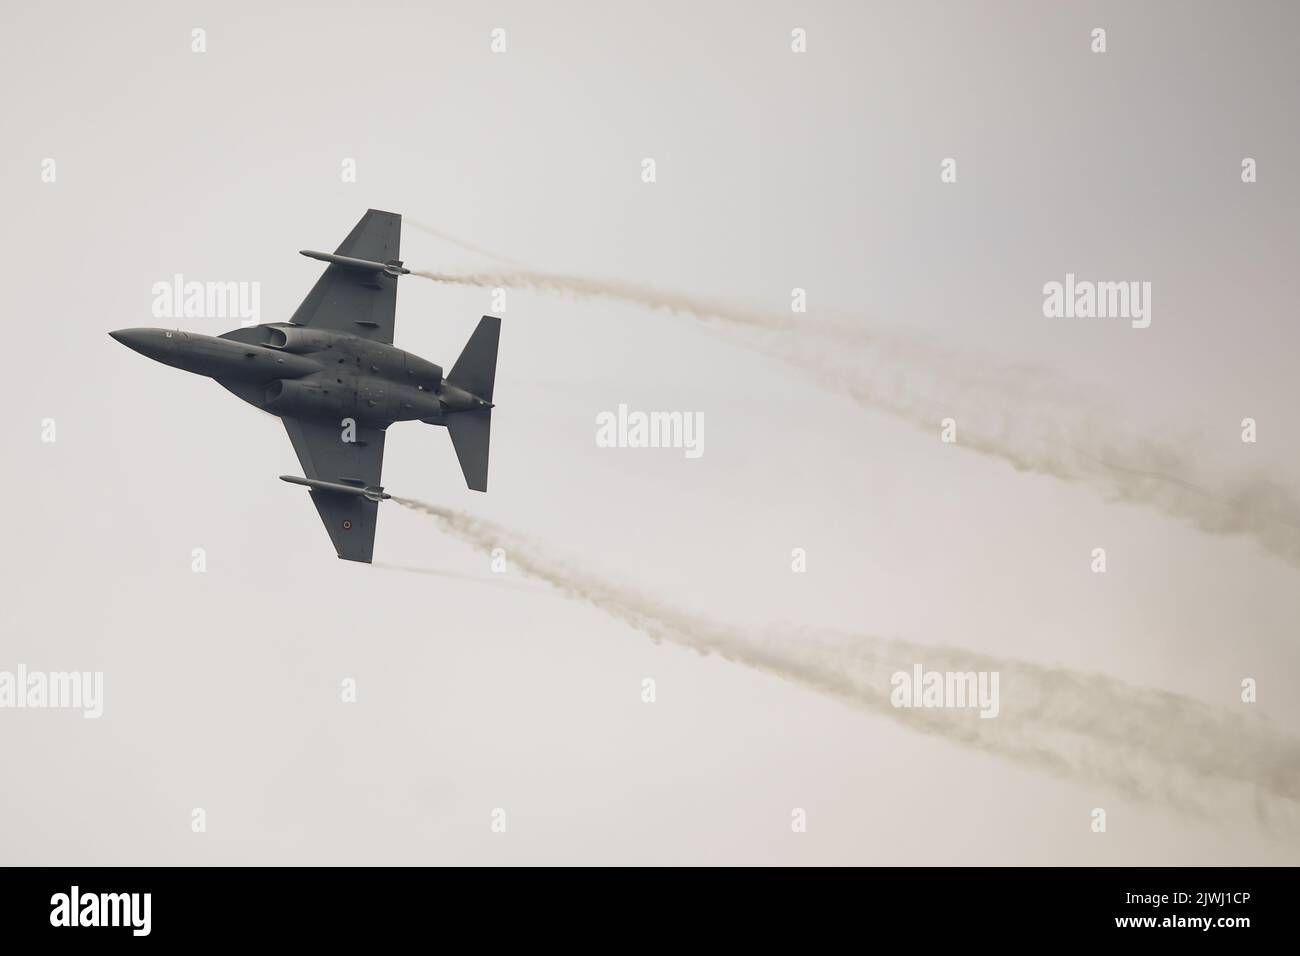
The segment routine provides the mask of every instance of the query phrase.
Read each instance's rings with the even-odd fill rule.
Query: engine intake
[[[266,337],[263,344],[269,347],[293,353],[304,353],[324,350],[330,343],[330,338],[315,330],[291,326],[265,326]]]
[[[270,383],[265,389],[263,407],[267,410],[275,413],[306,417],[339,414],[347,409],[348,393],[342,388],[334,388],[305,384],[301,381],[279,379]]]

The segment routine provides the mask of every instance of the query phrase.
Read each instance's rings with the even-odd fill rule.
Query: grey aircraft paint
[[[389,497],[380,485],[385,431],[395,421],[418,421],[447,427],[467,484],[472,490],[486,491],[491,417],[500,318],[484,316],[448,375],[437,365],[393,346],[397,281],[406,271],[400,259],[401,215],[370,209],[333,254],[306,251],[302,254],[330,264],[289,321],[236,329],[217,337],[174,330],[138,328],[110,332],[114,339],[155,361],[212,378],[236,396],[282,419],[306,477],[281,476],[286,481],[307,487],[341,559],[371,562],[379,502]]]

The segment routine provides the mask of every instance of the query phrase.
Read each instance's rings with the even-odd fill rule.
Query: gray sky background
[[[299,469],[282,426],[208,381],[149,362],[108,339],[107,330],[153,324],[151,285],[171,278],[261,282],[261,321],[286,321],[322,269],[296,250],[334,248],[368,206],[397,211],[536,268],[614,277],[788,313],[791,287],[807,288],[813,324],[826,312],[1000,363],[1033,362],[1084,388],[1123,427],[1165,441],[1188,430],[1202,437],[1208,474],[1266,475],[1291,488],[1300,472],[1294,276],[1298,198],[1296,7],[1283,3],[468,3],[56,5],[4,9],[0,45],[7,147],[0,154],[11,346],[3,496],[10,510],[0,620],[0,669],[104,670],[106,715],[0,710],[5,773],[0,863],[791,863],[1300,863],[1300,843],[1230,818],[1196,819],[922,734],[774,677],[662,643],[527,578],[490,576],[486,559],[409,510],[381,508],[376,562],[481,576],[469,581],[338,562],[306,494],[275,479]],[[824,627],[1082,670],[1177,693],[1300,735],[1300,571],[1243,537],[1209,535],[1155,510],[1104,501],[1089,488],[1015,470],[859,405],[691,320],[621,304],[511,291],[504,314],[488,496],[467,492],[444,430],[406,423],[389,431],[383,481],[390,491],[482,515],[623,586],[740,629]],[[489,304],[488,292],[409,278],[399,291],[396,345],[448,366]],[[1153,324],[1043,318],[1041,287],[1065,276],[1153,283]],[[618,406],[705,413],[705,455],[595,447],[595,415]],[[409,267],[454,270],[491,265],[406,223],[402,251]],[[180,326],[216,335],[238,322],[195,318]],[[1241,678],[1259,680],[1259,703],[1239,703]],[[808,574],[790,573],[791,548],[807,548]],[[1108,833],[1089,831],[1091,808],[1107,808]],[[1257,445],[1238,440],[1246,416],[1260,422]],[[1107,29],[1109,52],[1090,53],[1090,30]],[[943,158],[957,158],[958,183],[939,183]],[[1258,160],[1259,182],[1240,182],[1242,157]],[[340,704],[339,684],[356,678],[359,703]],[[808,53],[790,53],[792,28],[808,30]],[[208,833],[190,833],[191,808],[207,810]],[[791,808],[808,810],[808,833],[791,833]],[[508,53],[489,52],[492,28],[507,30]],[[192,548],[207,549],[208,573],[190,572]],[[207,29],[207,53],[189,52],[193,27]],[[40,443],[41,419],[57,420],[58,442]],[[1107,548],[1108,573],[1088,570],[1096,546]],[[658,182],[641,182],[641,158],[656,158]],[[343,158],[356,158],[358,182],[339,181]],[[642,678],[657,680],[658,702],[641,703]],[[40,182],[43,158],[57,160],[57,183]],[[494,807],[509,814],[506,834],[489,830]]]

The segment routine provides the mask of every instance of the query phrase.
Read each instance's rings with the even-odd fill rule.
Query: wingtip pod
[[[280,480],[293,484],[304,486],[315,491],[329,492],[363,497],[374,502],[391,499],[391,495],[385,492],[382,487],[376,487],[360,485],[354,485],[342,482],[334,482],[288,475],[280,475]]]
[[[380,262],[312,250],[299,250],[300,254],[306,257],[345,268],[363,272],[377,273],[381,272],[395,278],[401,275],[410,274],[411,270],[405,267],[401,260],[391,259],[384,262]]]

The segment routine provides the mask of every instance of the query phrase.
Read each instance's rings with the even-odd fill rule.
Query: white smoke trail
[[[472,574],[436,568],[418,567],[377,562],[373,562],[372,567],[379,569],[465,581],[499,587],[503,587],[529,591],[532,587],[525,587],[518,582],[505,579],[498,575],[489,576]]]
[[[1175,694],[1131,686],[1111,678],[945,648],[833,632],[747,633],[678,609],[586,573],[527,538],[482,519],[436,505],[394,497],[403,506],[436,517],[446,531],[485,553],[502,546],[515,568],[605,612],[651,637],[758,669],[895,720],[915,730],[998,755],[1065,778],[1106,786],[1133,799],[1158,803],[1201,818],[1246,820],[1291,839],[1300,833],[1300,743],[1261,722]],[[928,671],[997,672],[1000,676],[1000,712],[995,719],[982,719],[974,710],[894,708],[890,702],[890,676],[919,664]]]
[[[403,219],[404,223],[412,226],[435,237],[473,253],[498,262],[510,265],[516,265],[515,261],[492,252],[420,221],[414,220],[408,216]]]
[[[1300,567],[1300,497],[1288,486],[1268,475],[1246,475],[1225,479],[1204,475],[1200,462],[1207,457],[1194,434],[1169,434],[1161,439],[1132,431],[1126,411],[1100,406],[1095,395],[1062,382],[1048,370],[1024,365],[1008,365],[938,347],[915,337],[840,323],[781,316],[623,281],[519,270],[462,274],[418,270],[414,274],[440,282],[565,293],[581,298],[604,297],[719,323],[734,342],[787,365],[869,409],[884,412],[937,434],[944,418],[958,421],[957,444],[1025,470],[1088,486],[1108,500],[1151,507],[1189,522],[1206,533],[1248,535],[1276,556]]]
[[[468,273],[450,273],[415,269],[411,273],[435,281],[488,288],[506,287],[535,291],[570,294],[580,299],[600,297],[639,304],[654,309],[689,315],[702,320],[717,319],[760,328],[793,328],[795,323],[781,318],[732,306],[725,303],[702,300],[694,297],[658,290],[647,286],[621,280],[604,279],[516,269],[507,271]]]

